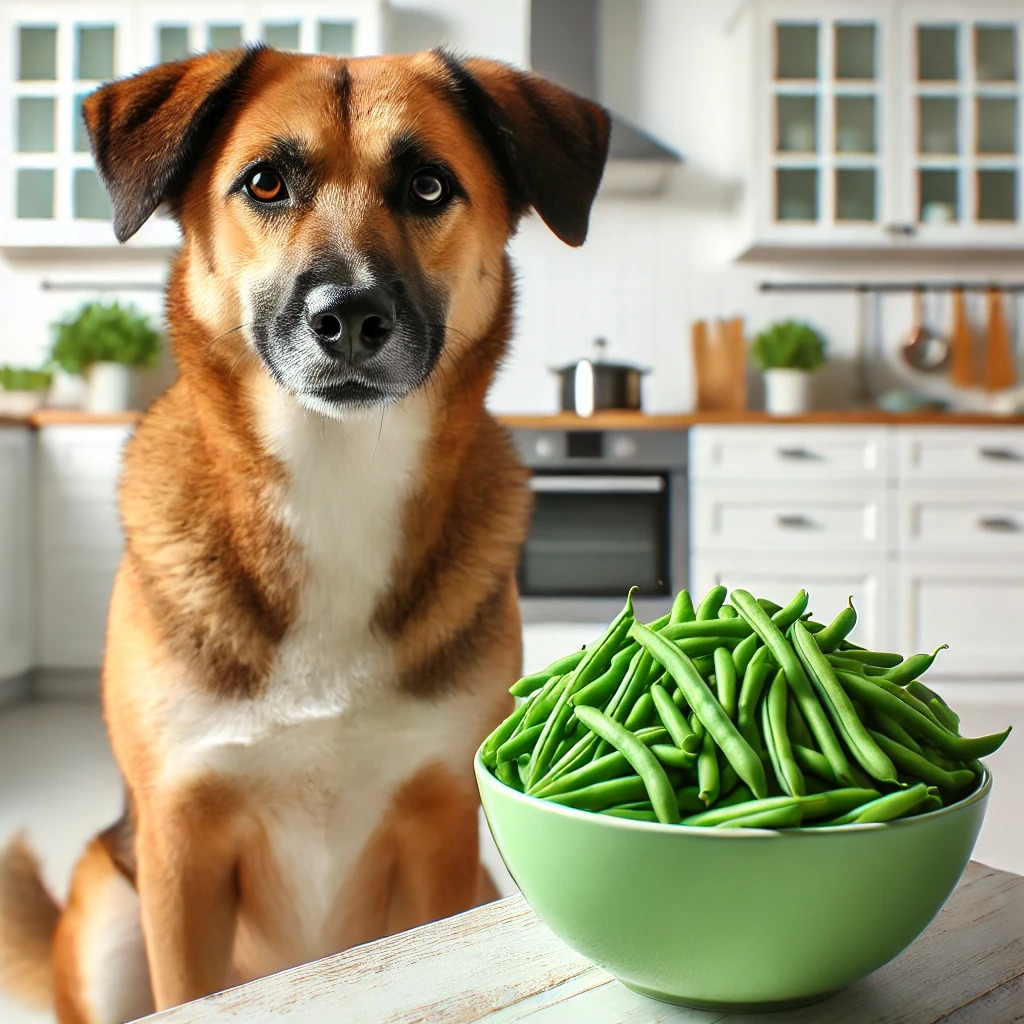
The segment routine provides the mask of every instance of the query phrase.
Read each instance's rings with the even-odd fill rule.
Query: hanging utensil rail
[[[961,281],[957,280],[935,281],[898,281],[876,282],[855,281],[851,282],[831,281],[796,282],[784,281],[761,281],[758,289],[763,292],[858,292],[862,293],[937,292],[986,292],[994,288],[1006,293],[1024,293],[1024,282],[1012,283],[993,281]]]

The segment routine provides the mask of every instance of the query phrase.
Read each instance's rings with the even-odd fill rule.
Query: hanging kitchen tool
[[[712,321],[710,325],[705,321],[695,321],[692,326],[692,351],[696,382],[696,409],[701,410],[744,410],[747,404],[746,352],[742,319]]]
[[[924,289],[919,287],[914,290],[914,324],[901,350],[901,355],[905,363],[916,371],[929,373],[943,371],[950,361],[950,346],[947,340],[925,325],[924,320]]]
[[[641,407],[641,377],[650,371],[633,365],[605,362],[607,339],[597,338],[594,342],[594,355],[551,371],[560,378],[561,410],[588,417],[596,411],[613,409],[639,411]]]
[[[967,313],[963,288],[957,288],[952,291],[951,363],[950,377],[953,384],[959,387],[972,388],[976,382],[973,347],[973,337]]]
[[[984,387],[990,392],[1004,390],[1013,386],[1016,381],[1013,355],[1002,290],[993,286],[987,291],[988,303],[988,334],[986,348],[986,360],[984,378]]]

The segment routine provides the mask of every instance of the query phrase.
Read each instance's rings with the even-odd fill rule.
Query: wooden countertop
[[[84,410],[49,408],[44,408],[23,416],[15,416],[0,414],[0,426],[23,426],[34,428],[56,425],[135,425],[144,414],[137,410],[105,414],[90,413]]]
[[[787,1024],[926,1024],[937,1021],[1000,1024],[1020,1019],[1024,961],[1024,877],[971,862],[950,900],[925,932],[897,958],[868,977],[820,1003],[768,1016],[700,1011],[651,1000],[629,990],[561,942],[537,918],[519,894],[470,912],[390,937],[144,1018],[148,1024],[278,1024],[333,1024],[340,1020],[391,1024],[435,1021],[450,1024],[570,1021],[621,1024],[647,1022],[702,1024],[777,1021]]]

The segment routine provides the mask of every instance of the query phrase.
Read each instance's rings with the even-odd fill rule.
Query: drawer
[[[899,585],[901,633],[898,649],[905,652],[930,651],[942,643],[948,643],[950,649],[941,653],[927,676],[938,678],[1024,678],[1021,654],[1021,610],[1024,606],[1024,569],[1018,561],[956,561],[945,557],[906,558],[899,568]]]
[[[902,479],[909,483],[916,481],[987,481],[1024,485],[1024,428],[1005,427],[996,429],[952,428],[910,428],[899,431],[898,456]]]
[[[692,478],[743,481],[778,480],[813,482],[844,482],[883,481],[890,475],[888,434],[885,428],[842,427],[810,428],[799,426],[755,427],[697,427],[691,430],[690,469]]]
[[[976,487],[965,490],[945,487],[941,488],[913,488],[901,492],[898,499],[899,535],[901,548],[908,551],[956,552],[998,555],[1024,554],[1024,492],[1015,498],[1013,489],[1008,494],[1006,488]]]
[[[758,486],[699,482],[693,488],[692,544],[694,548],[755,551],[815,551],[870,550],[885,551],[890,547],[892,532],[889,527],[889,492],[884,486],[852,488],[797,485],[782,487],[777,484]]]
[[[109,492],[116,484],[120,476],[124,445],[130,434],[130,427],[115,426],[61,427],[46,427],[40,433],[39,444],[41,479],[43,486],[58,490],[85,490]]]

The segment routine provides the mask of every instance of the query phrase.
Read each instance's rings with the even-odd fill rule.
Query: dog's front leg
[[[138,882],[144,935],[157,1010],[195,999],[227,987],[231,979],[231,963],[237,912],[236,867],[239,847],[223,818],[200,814],[191,809],[148,809],[140,813],[138,844]]]

